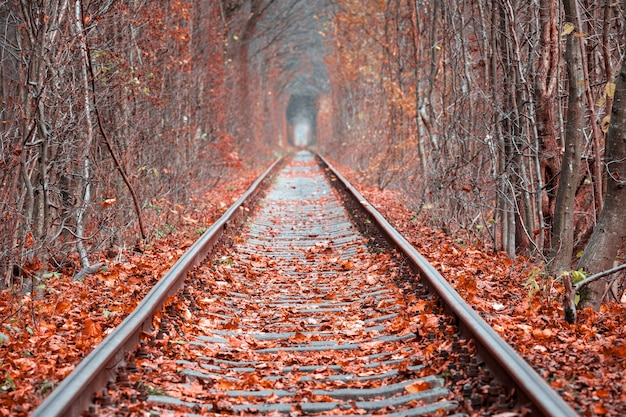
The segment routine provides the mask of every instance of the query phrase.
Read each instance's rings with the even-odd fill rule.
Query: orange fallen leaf
[[[295,342],[300,343],[307,341],[308,338],[302,333],[300,332],[296,332],[292,338]]]
[[[234,384],[228,381],[225,381],[223,380],[218,382],[213,385],[213,388],[217,390],[224,391],[232,390],[234,388]]]
[[[116,198],[111,198],[101,201],[101,206],[105,208],[111,206],[116,203]]]
[[[89,318],[85,321],[83,333],[88,337],[93,338],[100,338],[102,335],[102,328],[100,324]]]
[[[412,394],[428,390],[432,387],[426,382],[422,381],[417,381],[407,386],[406,385],[405,390],[410,394]]]
[[[410,306],[409,305],[408,312],[410,313],[414,313],[423,312],[428,304],[426,300],[417,300],[415,303]]]
[[[559,389],[564,387],[565,385],[565,381],[562,379],[556,379],[552,381],[551,380],[550,384],[552,388]]]
[[[545,329],[533,329],[532,334],[533,332],[533,336],[537,339],[547,339],[551,338],[554,334],[551,329],[547,328]]]
[[[611,395],[610,391],[606,389],[599,389],[594,391],[594,395],[602,399],[609,399]]]
[[[233,337],[229,337],[229,345],[232,347],[236,348],[240,348],[242,345],[242,341],[238,339]]]
[[[61,314],[68,310],[71,306],[71,304],[67,301],[62,301],[57,304],[55,311],[57,314]]]
[[[345,270],[350,270],[354,268],[355,266],[354,262],[350,261],[352,260],[347,260],[342,263],[342,268]]]

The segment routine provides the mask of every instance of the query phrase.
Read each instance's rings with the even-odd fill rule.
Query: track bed
[[[175,275],[186,279],[182,289],[163,304],[163,296],[153,302],[150,294],[142,304],[153,304],[150,315],[133,321],[145,323],[128,331],[123,343],[105,340],[99,350],[112,352],[98,362],[94,358],[102,352],[94,352],[75,373],[49,399],[51,414],[46,414],[47,402],[40,407],[38,415],[78,415],[61,402],[79,403],[93,385],[107,375],[116,375],[94,397],[94,402],[83,415],[98,416],[136,415],[341,415],[345,416],[370,415],[412,416],[423,415],[540,415],[574,415],[553,392],[544,390],[530,367],[508,373],[530,373],[529,390],[512,375],[506,375],[498,364],[518,361],[498,337],[491,348],[492,329],[484,330],[469,308],[438,286],[427,269],[420,269],[411,248],[399,251],[405,245],[383,226],[373,227],[377,215],[363,215],[370,209],[360,196],[345,206],[346,187],[340,192],[330,184],[340,179],[307,150],[289,158],[252,211],[248,202],[233,209],[245,218],[242,228],[229,228],[230,220],[214,227],[232,230],[204,258],[204,245]],[[535,398],[545,394],[547,405]]]
[[[408,285],[399,288],[396,283],[403,273],[398,263],[359,232],[314,157],[308,153],[301,153],[283,169],[258,210],[229,250],[222,249],[196,270],[187,291],[195,304],[194,325],[171,337],[181,337],[190,342],[187,359],[167,358],[177,363],[177,373],[188,385],[202,391],[200,401],[186,395],[183,401],[172,396],[152,395],[147,400],[160,404],[182,404],[206,411],[315,414],[327,412],[347,414],[388,412],[405,416],[455,409],[458,403],[447,400],[449,392],[440,376],[442,362],[435,359],[442,349],[451,349],[453,338],[445,340],[432,336],[446,317],[433,313],[434,303],[414,297]],[[148,379],[150,372],[141,379],[154,387],[164,376],[153,382]],[[178,391],[175,385],[160,386],[164,392]],[[151,360],[141,365],[153,368]]]

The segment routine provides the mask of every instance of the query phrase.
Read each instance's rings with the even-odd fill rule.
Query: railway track
[[[305,150],[273,166],[260,179],[175,265],[131,315],[85,359],[42,404],[32,416],[67,416],[168,415],[169,410],[179,410],[184,415],[389,415],[397,417],[423,415],[503,415],[572,416],[576,415],[546,383],[446,284],[444,279],[325,161]]]

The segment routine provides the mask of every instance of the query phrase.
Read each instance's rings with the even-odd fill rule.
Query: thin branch
[[[599,279],[620,271],[626,269],[626,262],[613,268],[597,273],[586,278],[584,280],[577,283],[573,286],[573,290],[576,291],[580,289],[581,287]]]
[[[89,266],[83,267],[72,279],[72,281],[80,281],[84,280],[87,276],[95,273],[99,271],[105,264],[102,262]]]
[[[620,265],[604,271],[594,274],[573,285],[571,273],[564,273],[562,277],[564,288],[563,307],[565,320],[569,323],[575,323],[577,318],[575,300],[575,295],[579,289],[588,284],[602,278],[623,270],[626,270],[626,263]]]
[[[88,58],[87,63],[91,80],[93,106],[98,124],[99,130],[111,155],[115,165],[130,193],[133,201],[135,210],[138,220],[141,236],[144,241],[147,237],[147,235],[143,221],[142,213],[138,198],[129,178],[113,148],[110,140],[104,128],[100,112],[96,100],[95,76],[92,63],[91,51],[85,33],[85,38],[84,43]]]

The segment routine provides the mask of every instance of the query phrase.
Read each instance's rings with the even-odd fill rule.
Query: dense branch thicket
[[[79,264],[86,268],[106,249],[126,245],[132,237],[153,237],[177,219],[177,205],[186,203],[191,183],[215,183],[237,159],[225,129],[225,110],[222,106],[224,71],[223,35],[226,22],[219,4],[197,0],[175,0],[164,2],[54,0],[43,1],[8,0],[0,8],[0,24],[4,35],[0,46],[1,146],[0,157],[0,273],[4,287],[27,278],[42,266],[60,269]]]
[[[114,254],[122,248],[167,233],[180,218],[193,188],[210,187],[244,161],[248,164],[263,163],[285,144],[285,111],[290,95],[305,92],[317,98],[327,88],[321,37],[317,32],[322,22],[324,5],[301,1],[249,0],[172,0],[165,2],[96,0],[63,0],[43,1],[1,0],[0,23],[2,30],[0,81],[2,105],[0,178],[0,274],[3,286],[33,281],[44,271],[80,267],[86,270],[104,253]]]
[[[624,51],[624,6],[613,1],[569,0],[478,0],[470,2],[423,0],[282,0],[173,0],[165,2],[55,0],[51,1],[5,0],[0,15],[3,36],[0,51],[1,90],[0,273],[6,286],[44,265],[59,269],[70,263],[87,268],[104,249],[128,244],[129,237],[157,235],[188,197],[189,184],[218,182],[227,168],[241,161],[255,163],[283,150],[288,135],[287,104],[295,95],[315,104],[317,145],[329,155],[348,163],[381,188],[399,187],[408,197],[416,218],[439,228],[463,242],[479,243],[513,257],[522,253],[544,261],[553,275],[569,270],[591,238],[593,250],[576,266],[594,274],[601,265],[587,260],[608,252],[604,266],[623,257],[624,223],[614,211],[625,203],[623,173],[626,156],[619,138],[622,101],[615,99],[616,81]],[[597,231],[606,196],[610,203],[603,218],[612,220],[609,234]],[[602,236],[610,236],[611,244],[594,242]]]
[[[352,0],[336,0],[333,27],[335,35],[329,42],[335,53],[327,55],[332,79],[333,136],[325,143],[328,149],[357,167],[365,178],[383,188],[391,185],[403,189],[412,202],[416,217],[440,228],[463,241],[482,243],[513,256],[526,253],[547,261],[554,274],[571,268],[577,255],[582,253],[602,210],[607,181],[612,181],[609,167],[623,167],[625,154],[614,153],[608,161],[605,154],[606,133],[610,125],[616,77],[624,51],[624,11],[621,3],[580,0],[540,0],[533,2],[509,0],[481,0],[469,2],[418,0],[384,0],[364,3]],[[624,227],[613,232],[623,257]]]

